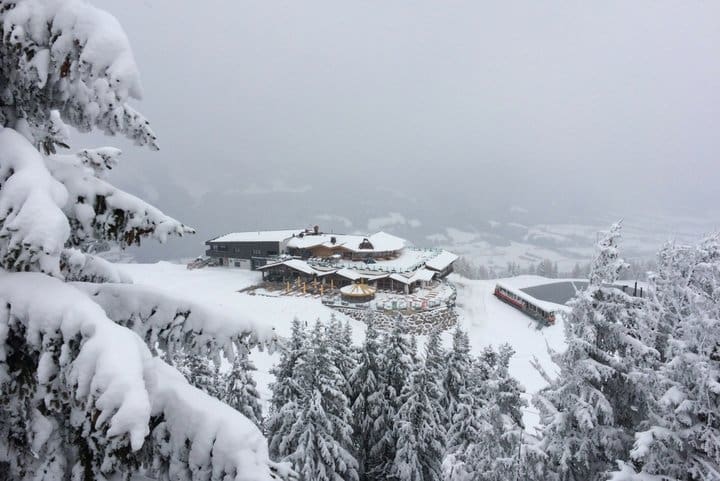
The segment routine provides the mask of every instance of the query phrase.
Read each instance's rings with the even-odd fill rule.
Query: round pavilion
[[[363,283],[354,283],[349,285],[345,286],[340,289],[341,298],[346,301],[356,303],[368,302],[375,297],[376,289],[373,287]]]

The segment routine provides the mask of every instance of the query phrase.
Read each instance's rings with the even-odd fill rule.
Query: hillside
[[[218,268],[207,268],[196,270],[187,270],[184,265],[160,262],[155,264],[123,264],[122,269],[138,284],[152,286],[179,297],[237,312],[261,322],[271,323],[280,336],[288,335],[294,316],[311,324],[317,319],[327,321],[335,311],[322,305],[319,300],[310,298],[253,296],[238,292],[258,281],[260,276],[256,272]],[[547,350],[547,346],[557,349],[563,346],[562,320],[554,326],[537,330],[535,322],[513,308],[499,301],[492,294],[495,281],[475,281],[454,275],[450,278],[458,288],[458,309],[460,321],[469,334],[473,352],[477,354],[486,346],[508,343],[517,351],[511,363],[511,373],[525,386],[527,398],[544,385],[543,379],[529,363],[536,356],[543,366],[552,367]],[[272,378],[268,371],[277,360],[278,355],[255,351],[252,357],[257,367],[256,379],[260,393],[265,402],[269,397],[268,385]],[[355,342],[359,344],[364,334],[364,324],[336,313],[341,318],[348,319],[353,328]],[[539,421],[533,407],[529,406],[525,411],[525,421],[529,430]],[[523,285],[529,285],[541,278],[526,276],[520,279]],[[447,332],[444,337],[449,346],[450,336]]]

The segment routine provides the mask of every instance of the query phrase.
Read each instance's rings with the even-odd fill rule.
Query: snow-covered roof
[[[305,231],[303,229],[297,229],[293,230],[283,230],[229,233],[208,241],[209,243],[222,242],[281,242],[298,234]]]
[[[379,273],[371,272],[373,273],[359,271],[354,269],[343,268],[335,272],[340,276],[350,280],[354,280],[365,279],[371,281],[388,277],[388,273]]]
[[[422,268],[415,272],[411,278],[412,282],[419,281],[428,281],[432,280],[436,273],[437,272]]]
[[[512,293],[521,299],[549,312],[560,311],[563,306],[558,304],[538,299],[505,282],[497,282],[497,286],[498,286]]]
[[[267,264],[256,269],[261,270],[268,269],[275,266],[284,265],[294,270],[310,275],[314,275],[323,276],[331,273],[335,271],[324,271],[318,270],[314,268],[305,262],[299,259],[290,259]]]
[[[431,281],[437,272],[422,268],[414,272],[410,273],[412,275],[405,275],[398,273],[392,273],[389,277],[394,280],[400,282],[404,284],[412,284],[419,281]]]
[[[354,284],[356,283],[342,287],[340,290],[341,294],[348,297],[362,297],[373,296],[376,292],[375,288],[366,284]]]
[[[355,252],[390,252],[402,250],[407,242],[403,239],[384,232],[379,232],[368,236],[350,234],[306,234],[301,237],[297,236],[289,240],[287,245],[292,248],[307,249],[321,246],[329,248],[341,248]],[[372,248],[360,248],[360,246],[366,238],[372,246]]]
[[[438,271],[443,271],[450,265],[458,259],[457,255],[443,249],[437,256],[425,262],[426,267],[433,270]]]
[[[394,273],[389,275],[390,279],[400,282],[404,284],[410,284],[413,282],[410,277],[408,277],[398,273]]]

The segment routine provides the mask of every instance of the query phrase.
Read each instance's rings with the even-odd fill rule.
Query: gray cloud
[[[643,0],[576,3],[521,0],[506,2],[338,2],[220,1],[186,2],[129,0],[121,3],[104,0],[92,2],[117,16],[129,34],[143,77],[145,99],[137,105],[151,120],[160,138],[161,152],[150,152],[102,136],[78,137],[78,142],[119,145],[126,151],[115,178],[118,184],[142,196],[152,184],[158,207],[198,227],[200,239],[170,244],[169,254],[196,252],[204,237],[227,230],[308,224],[325,212],[344,217],[354,226],[396,210],[424,227],[404,232],[421,237],[454,225],[471,231],[490,219],[523,223],[578,222],[616,214],[719,217],[717,120],[720,116],[720,3]],[[511,206],[524,206],[529,212],[511,212]],[[247,197],[263,197],[261,206]]]

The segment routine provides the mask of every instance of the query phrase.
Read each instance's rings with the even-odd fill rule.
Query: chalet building
[[[250,232],[230,233],[205,242],[208,247],[206,255],[216,260],[219,265],[249,269],[255,269],[260,265],[264,265],[268,258],[277,257],[286,250],[287,241],[296,235],[303,233],[304,229],[285,230]]]
[[[300,281],[326,284],[338,288],[357,283],[370,285],[374,288],[411,293],[418,287],[443,278],[452,272],[452,266],[458,257],[448,251],[407,247],[406,240],[384,232],[379,232],[368,236],[328,233],[322,233],[316,225],[313,229],[305,229],[232,233],[207,241],[208,249],[206,254],[222,265],[262,271],[264,280],[283,283]]]

